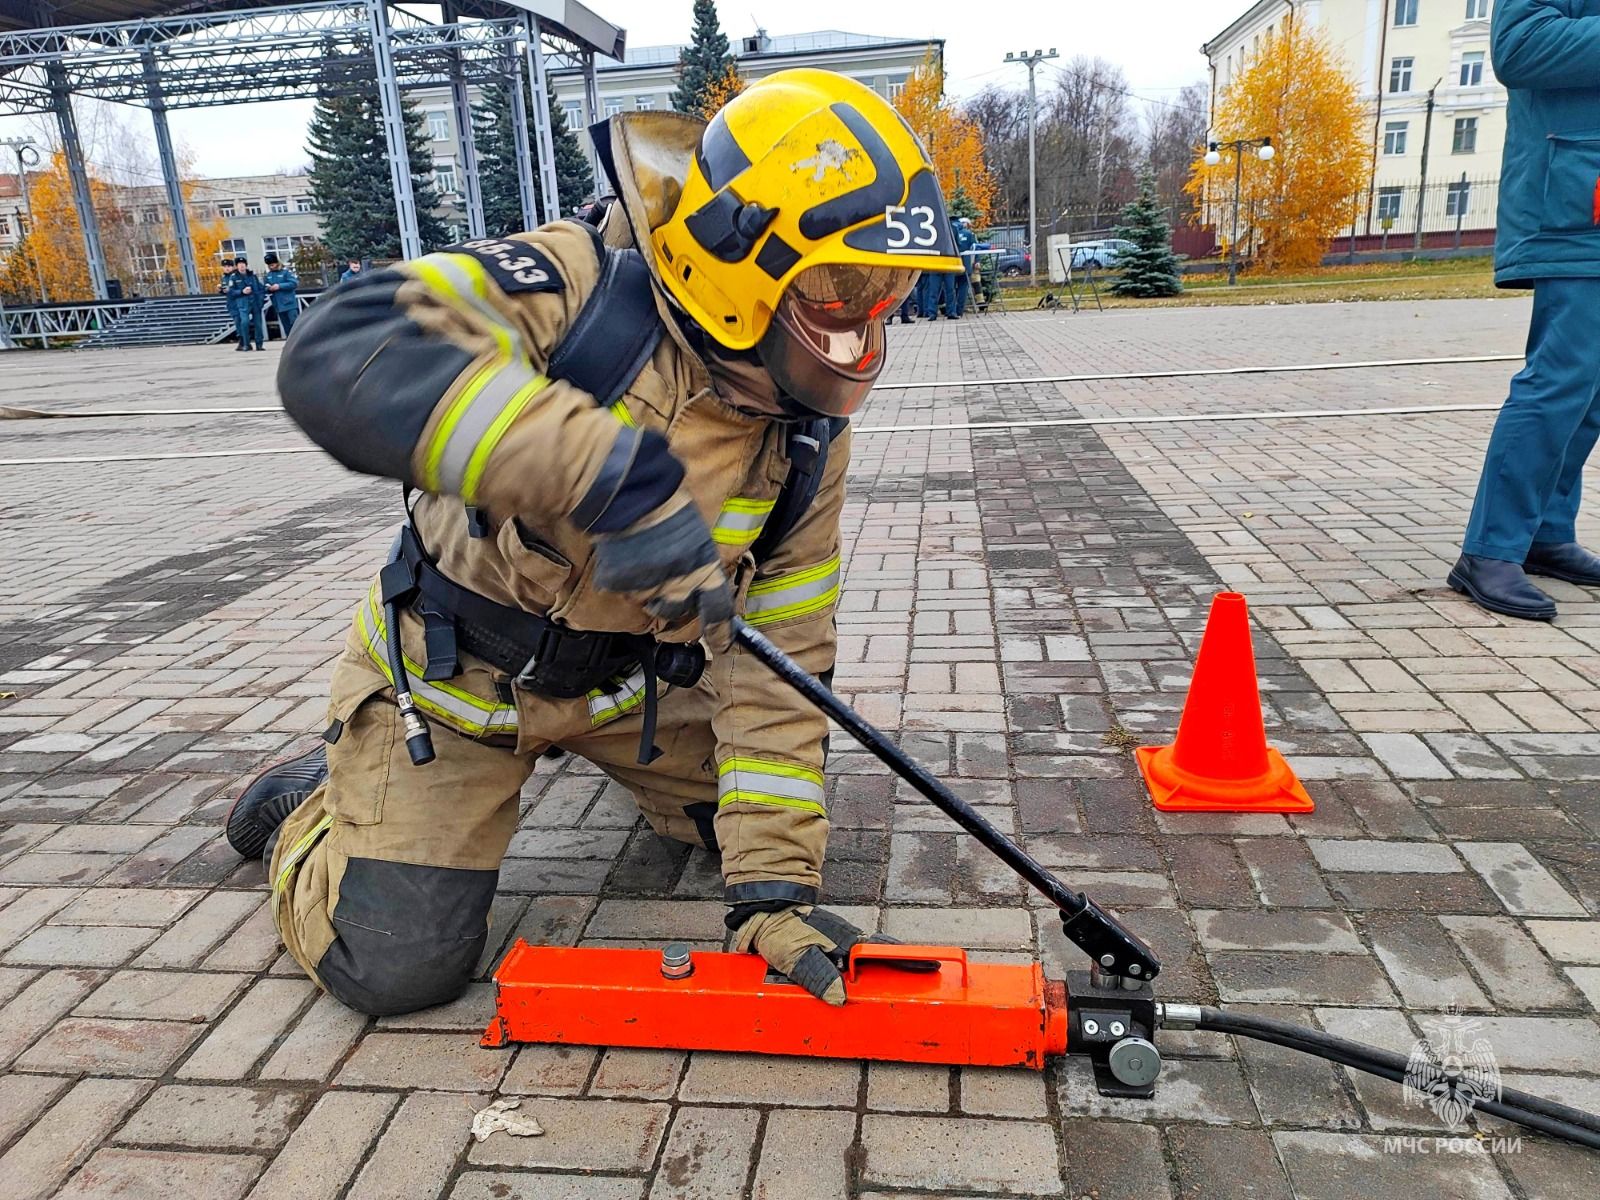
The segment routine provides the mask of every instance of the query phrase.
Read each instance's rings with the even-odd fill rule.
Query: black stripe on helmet
[[[899,204],[905,192],[905,178],[889,147],[873,126],[854,106],[842,102],[832,105],[832,111],[858,140],[874,168],[874,177],[871,183],[817,205],[800,216],[799,229],[803,236],[814,241],[876,217],[881,218],[886,207]]]
[[[724,112],[719,111],[713,118],[703,134],[696,152],[697,162],[712,192],[719,191],[740,174],[751,166],[751,161],[738,144],[728,127]]]

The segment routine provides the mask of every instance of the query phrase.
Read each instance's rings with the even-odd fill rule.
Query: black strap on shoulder
[[[752,548],[752,553],[758,565],[771,555],[797,525],[814,501],[825,473],[831,441],[848,426],[847,419],[818,417],[790,426],[786,450],[790,468],[773,510]]]
[[[546,375],[568,382],[592,395],[603,406],[610,406],[624,393],[652,355],[664,334],[647,265],[637,249],[604,250],[598,283],[558,345],[546,368]]]

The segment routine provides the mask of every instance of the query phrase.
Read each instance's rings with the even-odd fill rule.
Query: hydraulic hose
[[[386,627],[385,640],[393,686],[405,736],[407,752],[414,766],[426,765],[435,759],[435,751],[427,723],[418,710],[411,692],[401,640],[398,606],[394,601],[387,601],[384,605]]]
[[[1201,1007],[1195,1025],[1197,1029],[1245,1037],[1283,1046],[1398,1083],[1404,1080],[1408,1061],[1403,1056],[1275,1019],[1227,1012],[1213,1007]],[[1501,1087],[1500,1099],[1474,1098],[1473,1109],[1600,1151],[1600,1116],[1510,1088]]]

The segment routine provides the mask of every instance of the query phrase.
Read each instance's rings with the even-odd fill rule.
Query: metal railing
[[[6,306],[0,310],[0,320],[4,321],[5,331],[14,345],[20,348],[39,347],[48,348],[53,344],[68,344],[78,341],[114,324],[139,305],[137,300],[105,301],[23,306]]]

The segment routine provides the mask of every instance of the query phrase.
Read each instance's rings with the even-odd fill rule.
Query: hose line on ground
[[[1313,1055],[1344,1066],[1400,1083],[1406,1076],[1407,1059],[1395,1053],[1353,1042],[1320,1031],[1269,1018],[1228,1012],[1212,1007],[1202,1007],[1195,1028],[1255,1039]],[[1499,1099],[1474,1097],[1472,1109],[1592,1148],[1600,1151],[1600,1116],[1510,1088],[1501,1087]]]

